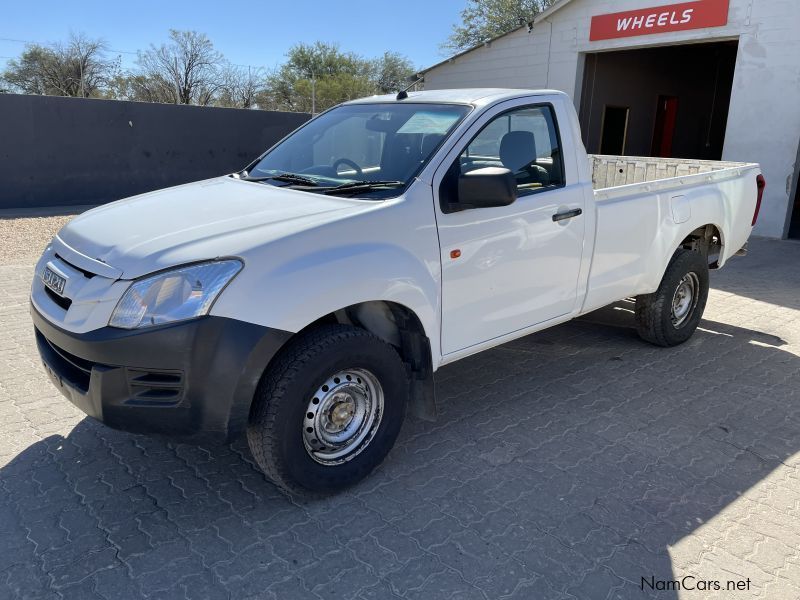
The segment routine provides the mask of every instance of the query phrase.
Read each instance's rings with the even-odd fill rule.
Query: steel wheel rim
[[[673,295],[671,314],[671,319],[673,326],[677,329],[684,325],[694,312],[698,299],[700,286],[698,277],[694,272],[690,272],[681,279]]]
[[[365,369],[347,369],[335,373],[323,382],[314,393],[308,403],[302,426],[304,445],[310,457],[322,465],[336,465],[350,460],[362,452],[373,439],[382,419],[384,403],[384,393],[376,375]]]

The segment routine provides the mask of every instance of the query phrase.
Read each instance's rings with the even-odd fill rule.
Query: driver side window
[[[550,105],[517,107],[497,116],[486,125],[469,144],[453,166],[453,170],[461,174],[477,169],[488,167],[503,167],[509,169],[516,179],[518,197],[542,190],[565,185],[559,138],[555,124],[554,112]]]

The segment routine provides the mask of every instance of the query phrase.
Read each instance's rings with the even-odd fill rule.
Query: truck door
[[[511,108],[496,108],[473,127],[464,142],[440,169],[447,169],[435,192],[442,267],[442,350],[445,355],[570,313],[575,306],[584,235],[584,196],[576,181],[571,182],[565,167],[555,110],[551,104],[519,104]],[[457,198],[458,176],[472,170],[489,166],[509,168],[517,181],[517,200],[508,206],[483,208],[459,207]]]

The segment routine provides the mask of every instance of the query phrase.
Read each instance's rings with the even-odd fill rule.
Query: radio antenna
[[[411,83],[405,88],[399,91],[396,96],[396,100],[403,100],[408,98],[408,90],[415,86],[419,83],[424,81],[424,76],[419,76],[418,74],[418,78]]]

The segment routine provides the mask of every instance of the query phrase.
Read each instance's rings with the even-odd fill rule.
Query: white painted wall
[[[722,27],[591,42],[589,36],[591,16],[666,4],[670,0],[571,0],[546,18],[538,20],[529,34],[524,28],[426,71],[425,89],[480,87],[545,88],[562,90],[572,95],[577,107],[581,93],[583,53],[729,39],[740,39],[723,159],[733,161],[751,161],[760,163],[768,183],[756,234],[782,238],[789,208],[791,187],[800,139],[800,0],[731,0],[728,24]]]

